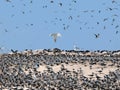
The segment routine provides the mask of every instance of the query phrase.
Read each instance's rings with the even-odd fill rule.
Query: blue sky
[[[62,49],[73,49],[73,45],[76,44],[80,49],[84,50],[88,49],[89,50],[116,50],[120,49],[120,15],[120,0],[67,0],[10,0],[10,3],[5,0],[1,0],[0,3],[0,47],[5,47],[7,51],[7,49],[23,50],[28,49],[40,49],[57,48],[55,47]],[[49,35],[51,33],[57,33],[57,32],[61,33],[62,37],[58,38],[56,44],[53,40]],[[94,34],[98,34],[99,33],[100,34],[99,38],[95,38]],[[62,6],[60,6],[60,3],[62,3]],[[50,2],[53,1],[53,3]]]

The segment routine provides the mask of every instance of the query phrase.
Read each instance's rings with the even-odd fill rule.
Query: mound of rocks
[[[3,90],[120,90],[120,55],[119,50],[117,51],[104,51],[106,50],[100,51],[96,51],[92,52],[87,50],[85,51],[65,50],[61,50],[57,48],[53,48],[55,49],[50,50],[52,49],[37,50],[35,51],[29,50],[22,52],[18,52],[18,51],[7,54],[1,54],[0,57],[0,89]]]

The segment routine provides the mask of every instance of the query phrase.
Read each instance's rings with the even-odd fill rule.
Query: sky
[[[79,50],[119,50],[120,48],[120,15],[120,0],[0,0],[0,52],[4,52],[12,50],[10,49],[22,51],[26,49],[30,49],[34,50],[39,49],[47,49],[58,48],[68,50],[68,49],[72,50],[74,45],[75,45],[81,49]],[[62,37],[57,38],[57,42],[55,43],[50,35],[50,34],[54,33],[61,33]]]

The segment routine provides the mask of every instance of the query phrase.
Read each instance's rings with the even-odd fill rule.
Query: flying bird
[[[120,26],[118,25],[116,26],[114,27],[117,28]]]
[[[62,6],[62,3],[59,3],[60,6]]]
[[[0,47],[0,52],[5,50],[5,47]]]
[[[99,22],[96,23],[99,24]]]
[[[94,34],[95,36],[95,38],[99,38],[100,34],[98,33],[99,34]]]
[[[107,21],[108,19],[109,18],[104,18],[103,21]]]
[[[6,2],[12,2],[10,0],[6,0]]]
[[[69,19],[72,20],[74,18],[71,16],[69,16]]]
[[[19,50],[15,50],[11,49],[12,53],[17,53],[18,51]]]
[[[52,1],[54,0],[50,1],[50,3],[54,3],[54,1]]]
[[[3,31],[8,32],[8,30],[6,29]]]
[[[118,34],[118,31],[116,31],[116,34]]]
[[[53,37],[55,43],[57,40],[57,38],[63,36],[59,33],[53,33],[49,35],[49,36]]]

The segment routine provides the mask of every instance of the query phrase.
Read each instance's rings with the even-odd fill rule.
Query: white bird
[[[59,33],[53,33],[48,36],[54,37],[53,38],[55,43],[57,39],[57,38],[63,36]]]
[[[80,48],[75,45],[73,47],[75,51],[80,51]]]
[[[10,50],[5,47],[0,46],[0,52],[9,52]]]

